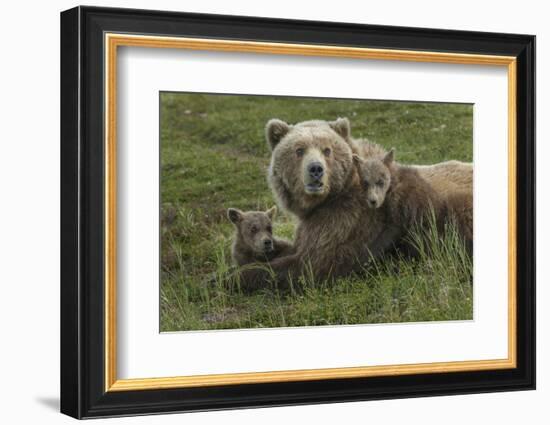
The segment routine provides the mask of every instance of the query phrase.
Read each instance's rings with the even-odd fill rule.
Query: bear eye
[[[268,226],[267,227],[267,231],[270,233],[272,233],[272,226],[270,225]]]
[[[302,157],[304,154],[304,149],[302,148],[298,148],[296,151],[297,158],[298,157]]]
[[[364,179],[363,181],[363,185],[366,187],[370,186],[369,185],[369,184],[368,180]]]
[[[378,180],[376,184],[377,186],[382,187],[384,184],[383,180]]]
[[[323,151],[323,152],[326,157],[330,156],[331,153],[331,149],[329,148],[325,148]]]
[[[252,226],[250,230],[252,234],[253,233],[257,233],[258,231],[258,230],[257,226]]]

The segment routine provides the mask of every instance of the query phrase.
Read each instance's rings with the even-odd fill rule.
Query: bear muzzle
[[[310,152],[309,158],[305,158],[304,165],[304,189],[306,193],[315,195],[324,193],[327,175],[326,164],[321,160],[319,152],[313,151],[315,152]]]
[[[264,239],[263,244],[263,250],[265,253],[269,253],[273,251],[274,249],[274,245],[272,239]]]

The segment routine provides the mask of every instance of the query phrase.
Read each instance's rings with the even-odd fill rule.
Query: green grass
[[[227,285],[231,267],[230,250],[233,228],[225,216],[227,207],[237,207],[244,210],[265,209],[275,204],[265,178],[271,154],[264,140],[264,126],[268,119],[276,117],[291,122],[313,119],[333,119],[344,115],[351,120],[353,137],[365,137],[388,148],[395,146],[398,162],[426,164],[452,159],[472,161],[472,106],[448,104],[243,96],[161,93],[161,331],[325,325],[443,320],[463,320],[472,318],[471,264],[451,230],[442,241],[436,238],[416,262],[394,258],[378,261],[360,277],[356,276],[340,279],[335,283],[313,282],[307,277],[296,283],[304,290],[284,295],[268,288],[251,295],[245,295]],[[292,239],[295,224],[292,217],[280,213],[275,222],[275,235]],[[214,279],[214,285],[205,284]]]

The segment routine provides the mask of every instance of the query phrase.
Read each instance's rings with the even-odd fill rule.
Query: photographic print
[[[473,319],[473,104],[168,92],[160,92],[160,200],[161,239],[160,332],[223,329],[237,329],[464,320]]]
[[[61,13],[61,412],[76,418],[150,414],[535,389],[535,37],[530,35],[349,24],[80,6]]]

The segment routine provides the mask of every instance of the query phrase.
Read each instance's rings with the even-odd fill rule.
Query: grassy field
[[[353,137],[365,137],[388,148],[395,147],[398,162],[428,164],[451,159],[472,161],[472,105],[263,97],[257,96],[231,96],[173,93],[161,93],[161,331],[325,325],[472,319],[472,265],[451,230],[442,242],[434,237],[428,252],[415,262],[396,259],[381,261],[369,269],[366,276],[341,279],[336,283],[312,282],[305,278],[300,281],[303,291],[283,295],[269,288],[249,296],[228,288],[227,277],[231,267],[230,250],[234,226],[226,219],[226,209],[233,206],[244,210],[268,208],[275,204],[265,179],[270,153],[264,138],[264,126],[268,119],[276,117],[292,123],[310,119],[333,119],[346,116],[351,120]],[[292,217],[280,213],[275,220],[274,231],[276,235],[292,239],[295,224]],[[215,275],[215,285],[204,284]]]

